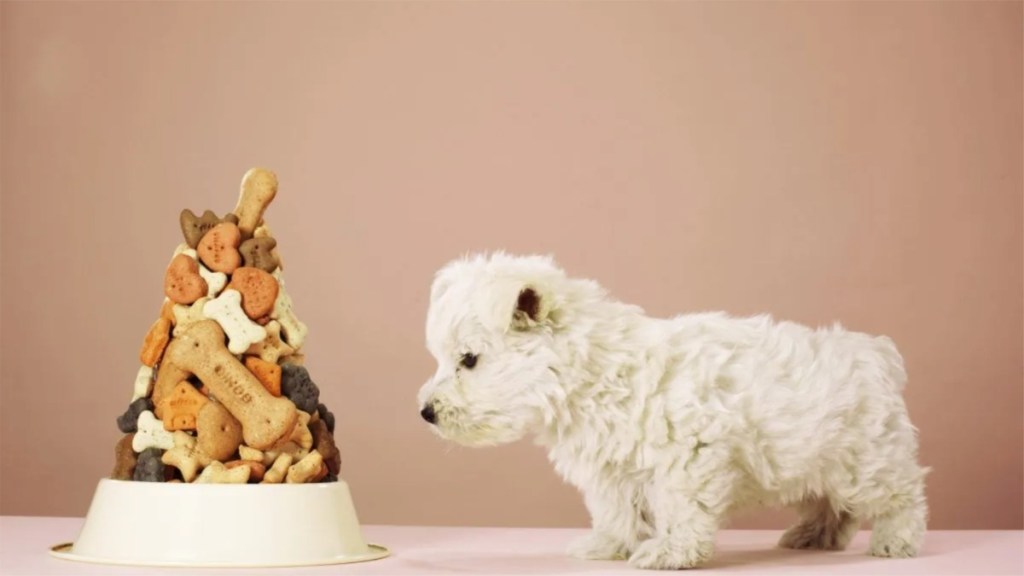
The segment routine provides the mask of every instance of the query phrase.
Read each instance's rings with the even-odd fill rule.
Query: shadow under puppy
[[[637,568],[672,569],[695,567],[711,558],[715,532],[730,510],[753,504],[796,506],[801,520],[782,535],[781,547],[843,550],[864,520],[874,520],[869,552],[882,557],[914,557],[921,544],[926,527],[925,469],[917,464],[917,438],[901,395],[906,379],[902,360],[891,339],[846,331],[839,327],[817,330],[764,316],[736,319],[721,313],[684,315],[669,319],[648,318],[640,308],[613,300],[595,282],[567,277],[548,257],[514,257],[500,253],[454,261],[439,271],[432,287],[426,328],[428,348],[439,364],[436,373],[419,391],[421,413],[439,436],[468,446],[483,446],[515,441],[531,433],[547,451],[559,474],[582,491],[594,530],[570,546],[571,555],[589,559],[627,558]]]

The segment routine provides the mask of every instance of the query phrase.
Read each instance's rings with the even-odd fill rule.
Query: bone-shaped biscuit
[[[198,321],[208,319],[203,313],[203,306],[212,299],[205,295],[190,305],[175,304],[173,308],[173,314],[175,318],[174,327],[172,334],[176,337],[189,325]]]
[[[281,326],[279,322],[275,321],[271,321],[264,327],[267,333],[267,337],[263,340],[254,344],[247,350],[247,354],[259,356],[261,360],[269,363],[276,364],[281,357],[289,357],[294,354],[295,350],[280,338]]]
[[[249,483],[259,483],[264,477],[266,469],[264,465],[260,462],[245,460],[236,460],[234,461],[226,462],[225,466],[228,470],[241,466],[249,467],[250,472],[248,480]]]
[[[209,388],[212,395],[241,423],[245,444],[254,448],[263,450],[290,436],[295,426],[298,416],[294,404],[285,398],[274,398],[263,386],[224,345],[224,333],[216,321],[204,320],[193,324],[172,341],[165,352],[161,373],[166,370],[188,375],[194,374]],[[154,391],[160,387],[160,377]]]
[[[174,446],[162,455],[161,460],[164,464],[176,467],[180,471],[185,482],[191,482],[195,479],[197,472],[210,464],[213,460],[199,449],[195,438],[185,432],[177,431],[173,433]]]
[[[274,459],[271,467],[267,470],[261,483],[270,484],[277,484],[283,482],[293,461],[293,457],[289,454],[283,453],[278,456]]]
[[[314,438],[309,426],[310,418],[309,414],[299,410],[297,422],[289,438],[275,446],[268,452],[276,458],[276,454],[285,453],[292,455],[297,461],[307,455],[313,447],[314,443]]]
[[[203,308],[203,313],[209,318],[216,320],[226,334],[229,340],[228,349],[234,354],[242,354],[254,344],[265,339],[267,334],[265,328],[251,321],[241,307],[242,298],[240,293],[233,289],[226,289],[219,297],[206,303]]]
[[[238,451],[241,459],[244,460],[253,461],[262,463],[264,459],[264,455],[262,451],[244,445],[238,446]]]
[[[250,238],[262,219],[264,212],[276,195],[278,184],[276,175],[271,171],[261,168],[253,168],[243,176],[239,198],[233,213],[238,217],[238,227],[244,239]]]
[[[310,482],[320,472],[323,465],[323,459],[321,454],[315,450],[307,454],[304,458],[289,467],[285,480],[286,483],[303,483]]]
[[[165,450],[173,448],[174,444],[173,437],[170,432],[164,429],[163,423],[154,416],[153,412],[147,410],[140,413],[137,425],[137,430],[132,442],[132,447],[135,452],[140,453],[149,448],[159,448]]]
[[[214,461],[203,470],[202,474],[196,478],[195,483],[199,484],[206,483],[237,484],[244,484],[248,482],[251,469],[246,466],[240,466],[232,468],[227,468],[222,462]]]
[[[308,331],[307,326],[296,317],[293,309],[292,298],[286,293],[283,277],[279,271],[273,275],[278,279],[279,287],[277,298],[270,316],[279,322],[282,328],[285,341],[296,350],[302,347]]]
[[[141,398],[148,397],[153,389],[154,378],[153,380],[154,371],[152,367],[144,365],[139,368],[135,381],[132,400],[133,402]]]
[[[199,265],[199,275],[206,281],[208,288],[207,296],[212,297],[216,297],[227,284],[227,275],[222,272],[213,272],[201,264]]]

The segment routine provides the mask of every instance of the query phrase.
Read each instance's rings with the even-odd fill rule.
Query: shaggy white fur
[[[425,417],[440,436],[472,447],[510,442],[532,433],[546,449],[559,474],[583,492],[594,530],[569,548],[572,555],[592,559],[626,558],[640,568],[677,569],[698,566],[712,556],[715,531],[730,511],[747,505],[794,505],[800,512],[800,522],[784,534],[779,545],[792,548],[843,549],[865,519],[875,521],[869,551],[876,556],[905,557],[917,554],[926,528],[925,469],[917,464],[917,438],[901,395],[906,378],[902,359],[890,339],[846,331],[838,326],[816,330],[764,316],[735,319],[721,313],[690,314],[667,320],[648,318],[640,308],[615,301],[593,281],[568,278],[548,257],[514,257],[499,253],[452,262],[436,274],[426,326],[428,348],[438,361],[437,373],[421,388],[419,399]]]

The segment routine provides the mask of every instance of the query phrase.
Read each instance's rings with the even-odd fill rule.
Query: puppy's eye
[[[462,366],[466,368],[471,369],[477,364],[478,356],[474,354],[468,353],[463,355],[460,362]]]

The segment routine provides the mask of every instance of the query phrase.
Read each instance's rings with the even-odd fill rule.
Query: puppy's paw
[[[877,557],[896,558],[910,558],[918,555],[918,547],[915,543],[909,542],[902,538],[897,537],[884,540],[873,538],[870,544],[870,554]]]
[[[629,559],[629,563],[636,568],[646,569],[673,570],[693,568],[701,565],[711,558],[713,551],[713,542],[688,542],[660,537],[655,537],[642,542]]]
[[[568,551],[569,555],[578,559],[591,560],[622,560],[628,556],[628,551],[624,543],[617,539],[598,532],[591,532],[586,535],[578,538],[569,544]]]
[[[782,548],[816,550],[844,550],[852,535],[849,530],[830,529],[830,527],[818,524],[811,524],[801,523],[790,528],[783,534],[779,541],[778,546]]]

